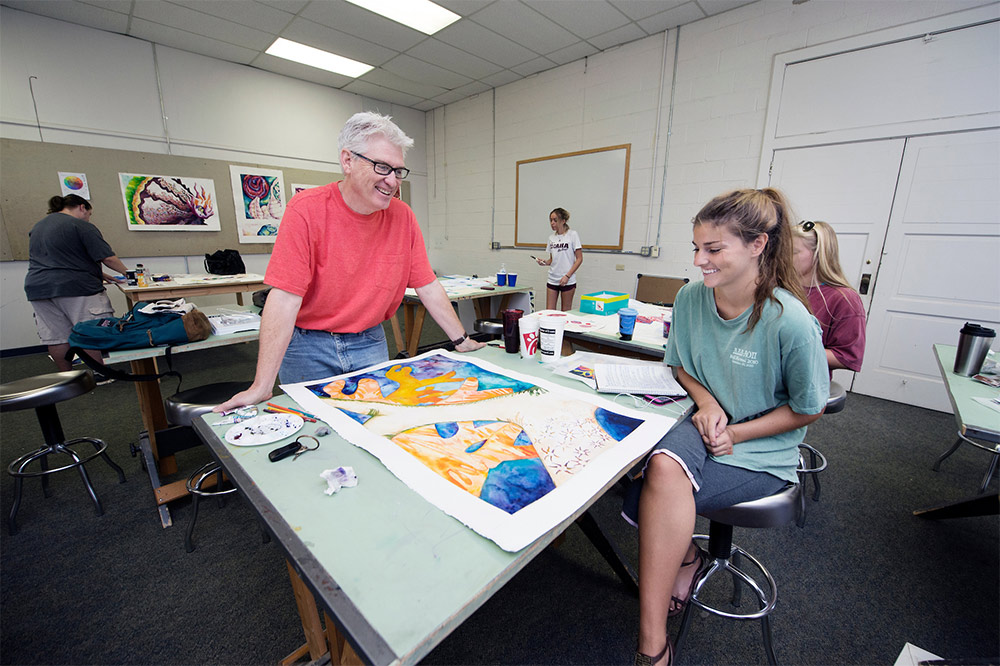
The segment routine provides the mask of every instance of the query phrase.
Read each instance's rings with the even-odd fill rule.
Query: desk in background
[[[438,278],[450,300],[457,307],[459,316],[467,332],[472,332],[475,319],[486,319],[496,317],[494,313],[509,307],[522,309],[527,315],[531,310],[529,293],[532,289],[526,286],[514,287],[501,287],[496,285],[495,279],[475,278],[464,276],[444,276]],[[407,289],[401,306],[404,313],[404,328],[406,339],[404,345],[396,316],[391,317],[391,323],[397,350],[406,351],[409,358],[416,355],[424,320],[427,312],[413,289]],[[461,305],[470,301],[475,312],[466,311]],[[493,298],[498,298],[498,306],[494,311]],[[492,289],[483,289],[487,285]]]
[[[507,552],[438,509],[395,477],[378,459],[334,434],[322,438],[320,448],[296,459],[270,463],[266,453],[283,442],[257,447],[233,447],[222,440],[228,426],[209,426],[219,418],[215,415],[197,418],[194,427],[285,552],[307,636],[316,644],[310,655],[317,660],[325,650],[316,608],[307,608],[314,594],[327,612],[327,634],[333,647],[343,640],[330,634],[334,625],[340,629],[366,664],[415,664],[487,600],[576,519],[587,517],[587,508],[618,480],[614,478],[569,518],[519,553]],[[579,381],[554,375],[535,361],[487,347],[470,355],[519,372],[580,390]],[[341,466],[354,467],[359,485],[326,497],[319,472]],[[677,418],[686,405],[669,405],[651,409]],[[313,434],[319,424],[307,423],[298,434]],[[289,397],[280,396],[278,404],[295,405]]]
[[[173,524],[166,503],[187,495],[184,479],[161,486],[160,475],[177,473],[177,465],[173,453],[158,450],[156,433],[168,428],[159,381],[141,381],[135,383],[144,430],[139,439],[141,452],[150,480],[163,528]],[[129,362],[132,374],[158,374],[157,359],[166,356],[166,346],[108,352],[106,364]],[[211,335],[205,340],[170,347],[172,355],[198,350],[213,348],[254,341],[259,338],[259,331],[255,330],[221,335]],[[257,313],[260,309],[253,306],[207,306],[199,309],[207,315],[238,309]]]
[[[569,342],[574,349],[579,348],[593,352],[638,358],[658,360],[663,360],[666,339],[662,334],[662,317],[670,315],[671,308],[652,305],[630,299],[630,306],[639,310],[639,317],[650,320],[649,322],[637,321],[632,341],[620,340],[617,314],[603,316],[583,313],[577,309],[566,312],[572,321],[567,324],[564,334],[564,339]]]
[[[243,293],[255,291],[263,288],[263,276],[256,274],[243,274],[226,276],[207,274],[172,274],[170,280],[154,282],[147,287],[131,286],[123,282],[115,282],[120,291],[125,295],[130,308],[138,302],[163,299],[190,298],[198,296],[235,293],[238,304],[243,305]]]
[[[956,451],[963,442],[992,453],[992,459],[980,486],[980,496],[941,506],[918,510],[913,514],[933,518],[940,518],[995,514],[1000,506],[998,495],[983,495],[1000,458],[1000,412],[978,402],[976,398],[987,400],[998,396],[999,390],[953,372],[956,350],[954,345],[934,344],[933,349],[953,410],[958,428],[956,441],[950,449],[939,457],[933,468],[936,472],[944,459]],[[985,444],[972,440],[982,440]]]

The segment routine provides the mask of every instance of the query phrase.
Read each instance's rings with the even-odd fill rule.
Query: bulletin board
[[[561,207],[570,213],[569,226],[578,232],[584,248],[621,250],[623,245],[631,143],[518,161],[516,165],[517,174],[515,218],[515,246],[530,247],[545,247],[552,232],[549,223],[549,214],[554,208]]]
[[[47,214],[49,198],[61,194],[58,172],[86,173],[93,207],[91,222],[95,224],[118,256],[133,257],[201,255],[225,248],[236,248],[243,254],[266,254],[272,250],[272,243],[240,243],[237,236],[236,213],[231,184],[230,164],[281,170],[288,198],[292,193],[292,184],[324,185],[339,179],[339,173],[276,166],[247,161],[230,161],[9,139],[0,141],[0,170],[2,174],[2,190],[0,194],[0,230],[2,237],[0,261],[23,261],[28,259],[28,234],[33,225]],[[118,173],[136,173],[213,179],[216,194],[215,201],[221,220],[220,231],[132,231],[128,229]]]

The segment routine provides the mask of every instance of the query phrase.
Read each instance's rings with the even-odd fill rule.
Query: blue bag
[[[109,350],[143,348],[157,346],[182,344],[206,339],[212,330],[205,314],[196,309],[184,315],[174,312],[161,312],[154,314],[148,314],[138,311],[148,303],[137,303],[125,317],[110,317],[85,321],[75,324],[69,337],[70,346],[82,349]]]

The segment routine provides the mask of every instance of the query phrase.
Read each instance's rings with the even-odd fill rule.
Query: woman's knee
[[[644,474],[646,484],[650,484],[654,487],[663,487],[680,483],[690,485],[690,481],[680,463],[670,455],[662,454],[652,455],[646,466]]]

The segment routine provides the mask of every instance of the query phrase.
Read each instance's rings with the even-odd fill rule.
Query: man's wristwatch
[[[468,340],[468,334],[466,333],[459,338],[455,340],[451,340],[451,344],[452,344],[457,347],[458,346],[462,344],[467,338]]]

